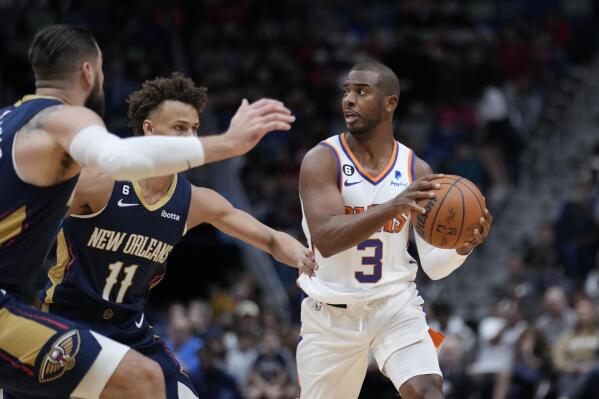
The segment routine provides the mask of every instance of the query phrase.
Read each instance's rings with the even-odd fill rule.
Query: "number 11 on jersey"
[[[110,301],[110,295],[114,286],[118,281],[120,272],[123,266],[123,262],[118,262],[112,263],[108,266],[110,273],[106,279],[106,283],[102,292],[102,298],[105,300]],[[115,301],[117,303],[122,303],[127,290],[132,284],[134,276],[139,265],[132,265],[124,268],[125,277],[122,280]]]

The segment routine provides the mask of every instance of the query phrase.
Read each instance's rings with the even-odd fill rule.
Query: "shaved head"
[[[400,91],[400,86],[398,77],[390,68],[383,64],[378,62],[373,61],[371,62],[365,62],[354,65],[350,71],[368,71],[376,73],[378,77],[377,82],[377,86],[385,95],[396,95],[399,99]]]

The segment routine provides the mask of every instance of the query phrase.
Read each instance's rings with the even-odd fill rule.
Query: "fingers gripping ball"
[[[481,229],[480,220],[486,207],[485,199],[475,184],[464,178],[454,175],[446,175],[432,181],[442,185],[439,189],[435,191],[435,198],[418,200],[418,204],[428,211],[424,214],[412,212],[412,221],[416,231],[425,241],[438,248],[461,248],[465,243],[473,238],[473,232],[475,228]]]

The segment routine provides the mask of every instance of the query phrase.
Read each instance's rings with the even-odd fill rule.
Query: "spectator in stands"
[[[296,394],[295,389],[290,383],[291,379],[290,372],[290,365],[286,359],[280,344],[280,340],[276,332],[271,330],[268,330],[264,332],[258,357],[254,363],[252,372],[246,390],[246,395],[248,399],[290,399]]]
[[[556,283],[563,279],[563,261],[559,252],[559,248],[555,238],[554,226],[550,222],[545,222],[540,225],[531,244],[527,249],[525,256],[526,263],[537,272],[537,275],[542,277],[545,281]]]
[[[562,288],[558,286],[554,286],[547,289],[544,295],[543,304],[544,311],[536,318],[535,326],[541,331],[543,331],[550,345],[555,345],[561,337],[565,331],[571,330],[576,321],[576,316],[574,311],[569,307],[566,296]]]
[[[261,312],[260,309],[256,303],[250,300],[243,300],[235,306],[235,331],[240,332],[244,331],[247,332],[251,332],[259,335],[263,328],[260,322],[260,316]]]
[[[226,357],[226,369],[235,379],[239,387],[243,387],[246,386],[253,366],[259,354],[256,342],[255,332],[241,330],[237,335],[237,342],[233,347],[228,350]]]
[[[192,325],[194,335],[201,338],[205,335],[209,328],[211,321],[211,309],[208,303],[200,299],[194,299],[188,303],[187,309],[187,313],[190,321]]]
[[[551,389],[551,370],[550,351],[545,338],[541,331],[532,327],[527,327],[520,336],[516,344],[515,356],[511,374],[511,380],[508,399],[545,398]]]
[[[443,374],[443,392],[446,399],[468,399],[473,392],[473,385],[471,377],[466,372],[466,359],[467,349],[462,339],[452,334],[446,336],[442,349],[439,354],[439,361],[441,370]]]
[[[234,378],[220,367],[220,353],[214,351],[214,345],[210,345],[210,341],[216,338],[212,337],[207,339],[207,345],[205,345],[198,351],[198,362],[201,366],[189,375],[198,392],[200,398],[221,399],[243,399],[243,396]]]
[[[198,349],[202,346],[202,340],[193,335],[193,327],[191,322],[186,313],[180,312],[180,304],[174,304],[169,310],[169,318],[167,328],[167,336],[165,340],[168,346],[174,353],[180,363],[182,368],[190,373],[194,372],[199,366],[197,354]]]
[[[595,253],[599,245],[599,222],[590,217],[593,213],[593,207],[592,188],[582,176],[578,181],[574,182],[570,194],[571,198],[563,205],[560,215],[556,224],[556,242],[563,257],[566,268],[566,276],[578,283],[584,282],[588,273],[594,266]]]
[[[586,295],[595,300],[599,299],[599,247],[596,252],[595,259],[595,267],[589,274],[586,279],[584,287]]]
[[[584,375],[592,370],[599,363],[599,325],[596,312],[591,301],[587,299],[580,299],[576,305],[577,322],[573,329],[567,330],[553,349],[553,358],[556,368],[561,374],[559,384],[559,388],[561,393],[567,396],[577,384],[582,382]]]
[[[599,397],[599,365],[594,368],[582,378],[581,382],[574,387],[570,395],[569,399],[580,399],[595,398]]]
[[[432,319],[428,320],[429,326],[434,329],[440,331],[447,336],[451,336],[459,340],[460,351],[462,351],[461,356],[469,353],[473,348],[475,344],[476,338],[473,331],[471,329],[460,316],[454,313],[450,304],[445,302],[436,302],[431,307]]]
[[[502,287],[497,287],[499,291],[503,291],[505,296],[512,296],[524,302],[523,304],[530,304],[530,302],[536,300],[538,293],[539,278],[535,271],[528,267],[519,251],[513,251],[507,258],[506,266],[508,274],[507,281],[500,286]]]
[[[477,382],[477,388],[482,398],[490,398],[499,399],[505,398],[509,388],[509,378],[514,358],[517,341],[526,327],[526,322],[522,321],[518,302],[510,298],[504,298],[498,304],[496,309],[488,316],[482,319],[478,329],[479,347],[477,357],[470,370]]]

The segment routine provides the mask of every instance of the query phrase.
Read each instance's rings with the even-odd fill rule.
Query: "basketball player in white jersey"
[[[423,301],[414,285],[418,264],[407,252],[411,211],[426,213],[425,209],[417,205],[416,200],[434,197],[438,185],[430,180],[436,177],[429,165],[415,156],[409,148],[394,140],[391,121],[399,99],[399,81],[394,72],[378,62],[357,64],[350,70],[344,85],[342,107],[348,132],[326,139],[307,153],[301,166],[299,189],[304,214],[303,227],[308,240],[314,250],[319,269],[314,277],[301,276],[297,281],[307,296],[302,303],[301,320],[301,338],[297,353],[298,370],[302,399],[350,399],[358,397],[367,368],[370,349],[380,369],[390,379],[404,399],[442,399],[442,378],[436,351],[435,334],[430,334],[422,307]],[[434,280],[448,275],[462,264],[471,250],[486,239],[492,222],[491,214],[486,210],[471,241],[455,251],[432,247],[415,234],[422,268]]]

